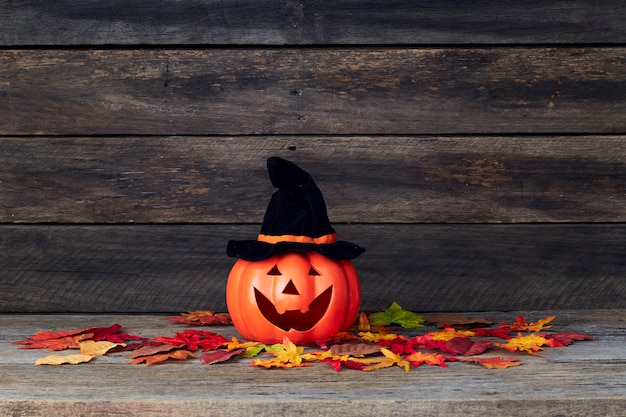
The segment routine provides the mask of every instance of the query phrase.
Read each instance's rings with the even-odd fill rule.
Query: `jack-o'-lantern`
[[[314,252],[289,252],[258,261],[237,260],[230,273],[226,289],[227,304],[233,323],[244,338],[269,343],[281,342],[286,335],[293,343],[303,343],[330,338],[338,332],[347,330],[357,317],[360,301],[360,288],[356,272],[350,261],[345,260],[335,261]]]
[[[305,343],[330,338],[336,333],[348,329],[357,316],[360,304],[360,286],[356,272],[350,260],[361,254],[365,250],[356,244],[336,240],[336,234],[329,222],[323,197],[310,175],[291,162],[273,156],[267,162],[269,175],[273,185],[278,188],[270,200],[260,233],[256,240],[228,241],[227,254],[238,259],[232,268],[228,278],[226,292],[228,310],[235,326],[243,337],[265,343],[281,342],[286,335],[293,343]]]

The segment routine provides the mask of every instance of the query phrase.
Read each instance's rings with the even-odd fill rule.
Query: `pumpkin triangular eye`
[[[268,273],[268,275],[273,276],[279,276],[283,274],[279,271],[279,270],[276,264]]]
[[[321,274],[317,271],[311,266],[308,274],[310,276],[318,276]]]

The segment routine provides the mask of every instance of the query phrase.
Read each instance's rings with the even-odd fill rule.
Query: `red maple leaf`
[[[154,338],[153,341],[179,347],[186,346],[189,350],[194,351],[200,349],[204,351],[215,349],[229,342],[224,336],[211,332],[196,330],[188,330],[181,332],[177,332],[175,337],[168,337],[162,336]]]
[[[400,354],[409,354],[415,352],[413,340],[401,335],[397,335],[397,337],[391,340],[380,340],[377,344],[383,347],[388,347],[393,353]]]
[[[228,360],[234,356],[244,352],[247,349],[241,348],[230,351],[226,350],[216,350],[202,354],[200,357],[201,361],[206,365],[211,365],[219,362],[223,362]]]
[[[478,337],[496,337],[502,339],[507,340],[512,338],[509,333],[513,331],[508,328],[501,327],[493,329],[488,329],[480,328],[471,330]]]
[[[349,359],[331,358],[326,358],[319,361],[323,363],[329,363],[336,372],[340,371],[342,366],[354,369],[362,370],[366,365]]]
[[[571,344],[575,341],[592,340],[594,336],[577,333],[571,332],[559,332],[561,333],[548,334],[543,336],[547,339],[553,339],[559,342],[562,346],[566,346]]]
[[[446,351],[451,353],[460,355],[465,356],[471,356],[481,354],[488,350],[492,346],[492,342],[484,340],[474,341],[470,339],[457,337],[446,342]]]

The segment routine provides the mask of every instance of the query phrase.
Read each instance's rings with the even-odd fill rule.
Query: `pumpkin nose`
[[[290,280],[283,290],[282,293],[285,294],[300,295],[300,294],[292,280]]]

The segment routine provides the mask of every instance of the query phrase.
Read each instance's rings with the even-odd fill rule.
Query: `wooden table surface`
[[[626,414],[626,310],[570,310],[564,311],[499,312],[473,313],[472,317],[489,317],[495,322],[512,321],[520,314],[532,321],[552,315],[556,316],[552,332],[569,331],[593,335],[595,340],[577,342],[565,348],[545,349],[543,358],[523,354],[507,355],[520,358],[524,365],[505,369],[491,370],[465,363],[450,363],[447,368],[422,366],[407,373],[396,367],[368,373],[354,370],[335,372],[328,365],[318,364],[305,368],[282,370],[269,370],[251,367],[248,359],[208,366],[197,360],[148,366],[130,364],[123,354],[112,354],[96,358],[92,363],[73,366],[35,366],[35,360],[51,353],[45,350],[19,350],[13,341],[26,338],[38,331],[75,329],[120,323],[127,333],[151,337],[162,335],[170,336],[189,327],[167,321],[162,315],[0,315],[0,415],[93,416],[97,415],[156,416],[309,415],[321,416],[352,415],[421,415],[436,416],[462,413],[466,416],[484,415],[531,416],[541,415],[594,416],[617,416]],[[229,337],[237,334],[233,327],[203,327]],[[432,327],[417,332],[433,331]]]

